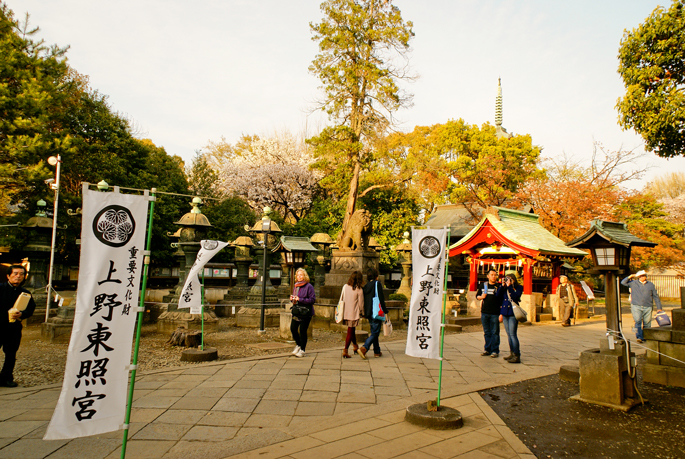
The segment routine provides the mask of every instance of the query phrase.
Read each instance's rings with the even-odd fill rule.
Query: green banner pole
[[[450,234],[450,228],[447,228],[447,240],[445,264],[444,277],[443,300],[442,313],[441,332],[440,353],[439,376],[437,400],[436,406],[440,407],[441,387],[442,378],[443,358],[445,319],[445,314],[447,295],[448,270],[449,258]]]
[[[201,350],[204,351],[204,313],[205,289],[205,285],[204,266],[202,269],[201,296]]]
[[[131,366],[130,380],[129,387],[127,405],[124,423],[124,430],[121,453],[121,459],[125,459],[130,418],[137,368],[138,356],[142,324],[144,312],[144,305],[147,283],[150,260],[150,254],[154,208],[156,188],[150,189],[150,208],[148,221],[146,245],[144,259],[142,285],[139,303],[139,308],[137,318],[136,334],[133,359]]]

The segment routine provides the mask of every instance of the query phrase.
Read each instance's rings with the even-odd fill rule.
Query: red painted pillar
[[[478,271],[478,260],[473,258],[469,258],[470,267],[469,290],[473,292],[477,291]]]
[[[533,279],[532,260],[526,259],[524,262],[524,271],[523,275],[524,279],[523,294],[532,294],[533,286],[532,288],[533,283]]]
[[[558,263],[554,265],[554,270],[551,287],[551,292],[549,293],[556,293],[558,286],[560,283],[559,279],[561,271],[561,265],[562,264]]]

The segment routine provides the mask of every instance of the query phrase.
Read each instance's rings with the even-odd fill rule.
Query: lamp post
[[[267,282],[266,281],[269,268],[267,265],[267,247],[268,237],[271,227],[271,221],[267,213],[262,219],[262,226],[261,231],[263,234],[263,266],[262,281],[261,300],[260,323],[260,328],[259,333],[264,333],[265,331],[264,321],[265,313],[266,291]]]
[[[56,239],[58,203],[59,197],[60,176],[61,172],[61,155],[50,156],[47,161],[51,166],[56,166],[55,181],[49,185],[55,192],[54,202],[53,217],[52,236],[50,257],[48,281],[47,291],[46,310],[45,321],[49,319],[50,304],[52,295],[52,290],[54,255]]]
[[[630,253],[633,246],[652,247],[658,245],[639,238],[630,233],[624,223],[594,220],[589,230],[583,235],[567,244],[572,247],[589,249],[595,266],[593,272],[605,275],[605,292],[607,337],[600,339],[599,348],[582,351],[579,357],[580,393],[570,398],[626,411],[638,404],[637,395],[635,355],[630,349],[630,343],[622,332],[620,295],[617,276],[629,272]]]

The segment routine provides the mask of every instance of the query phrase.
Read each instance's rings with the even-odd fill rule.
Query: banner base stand
[[[217,360],[218,358],[218,350],[215,348],[207,347],[203,350],[199,349],[187,349],[182,352],[180,360],[188,362],[201,362]]]
[[[423,427],[436,430],[451,430],[463,427],[463,421],[461,413],[457,410],[443,405],[439,406],[436,411],[428,411],[427,403],[420,403],[407,407],[405,417],[406,422]]]

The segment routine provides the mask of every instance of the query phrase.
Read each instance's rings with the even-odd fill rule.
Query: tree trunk
[[[345,215],[342,228],[342,234],[345,234],[350,219],[355,210],[358,195],[359,181],[360,170],[361,166],[359,161],[357,160],[354,167],[353,176],[351,180],[350,185],[347,204]]]
[[[202,333],[198,330],[189,330],[182,327],[178,327],[173,333],[167,342],[167,344],[178,346],[193,347],[197,347],[201,345],[201,337]]]

